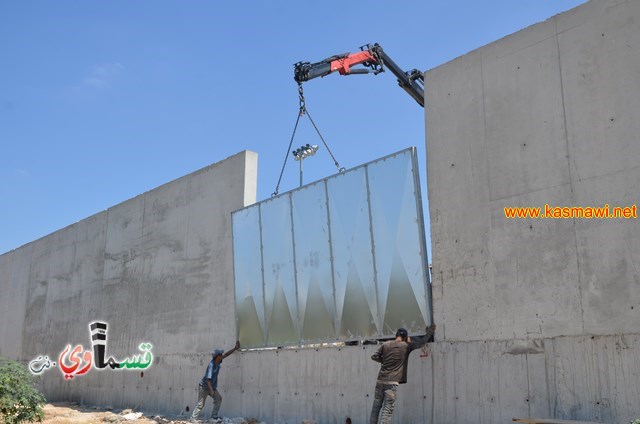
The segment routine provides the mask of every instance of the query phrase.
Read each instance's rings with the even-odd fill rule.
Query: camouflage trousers
[[[375,395],[370,417],[370,424],[390,424],[392,420],[397,393],[398,385],[396,384],[385,384],[378,381],[375,388]]]

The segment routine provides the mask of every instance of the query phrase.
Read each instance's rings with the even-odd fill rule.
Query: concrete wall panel
[[[447,67],[437,68],[425,75],[427,91],[427,158],[438,157],[436,161],[429,160],[428,172],[433,260],[432,283],[434,318],[438,326],[436,338],[465,339],[470,331],[479,338],[491,337],[495,314],[493,310],[494,288],[485,281],[491,281],[493,269],[490,265],[489,234],[487,229],[491,226],[486,148],[485,141],[483,93],[481,58],[479,54],[472,53],[448,63]],[[474,308],[474,320],[464,319],[464,326],[460,323],[472,298],[482,307]],[[462,107],[465,119],[460,119],[455,109],[458,105]],[[464,296],[473,293],[467,301],[459,301],[458,296]],[[454,188],[443,191],[443,187]]]
[[[88,323],[101,315],[101,304],[102,286],[104,274],[107,221],[107,212],[105,211],[90,217],[77,223],[76,236],[76,245],[74,261],[74,272],[72,276],[73,286],[78,287],[81,294],[77,323]]]
[[[584,338],[577,340],[570,338],[559,338],[554,343],[554,350],[558,382],[557,386],[556,413],[561,416],[570,416],[579,419],[592,419],[604,422],[628,422],[637,417],[637,397],[640,393],[638,374],[637,352],[639,339],[637,335],[625,335],[623,336]]]
[[[242,372],[242,416],[249,417],[253,417],[260,420],[270,419],[276,416],[276,412],[278,392],[277,385],[273,384],[277,380],[278,368],[278,357],[275,351],[256,351],[241,354],[243,367]]]
[[[22,349],[23,330],[26,313],[26,307],[28,295],[30,263],[31,259],[32,245],[30,244],[0,256],[0,286],[2,295],[0,297],[0,310],[5,311],[2,317],[3,324],[0,328],[0,338],[3,342],[0,346],[0,356],[14,360],[20,360]]]
[[[33,358],[45,354],[47,345],[51,344],[54,333],[50,323],[52,319],[50,306],[47,302],[51,262],[51,251],[54,240],[52,237],[40,239],[32,243],[32,252],[29,267],[28,294],[27,298],[22,340],[21,358],[26,357]]]
[[[589,23],[575,26],[558,34],[561,63],[563,90],[565,103],[568,139],[571,150],[572,173],[574,180],[584,180],[637,167],[637,159],[640,155],[640,124],[636,112],[640,107],[640,25],[637,21],[638,6],[636,1],[618,3],[611,2],[599,15]],[[566,19],[562,14],[558,19],[559,32]]]
[[[628,333],[635,332],[640,322],[640,241],[637,219],[591,220],[576,221],[576,237],[579,256],[579,267],[585,332],[592,334],[605,334],[613,332]],[[632,169],[576,183],[576,198],[582,204],[591,204],[600,206],[606,203],[613,203],[627,206],[638,203],[637,187],[640,182],[640,168]]]
[[[185,310],[189,297],[184,296],[185,262],[185,248],[188,222],[187,217],[188,205],[189,177],[184,177],[144,194],[144,201],[142,245],[143,249],[142,262],[142,274],[138,292],[139,304],[139,323],[148,329],[156,320],[156,315]],[[178,333],[177,328],[169,330],[173,333]]]
[[[566,101],[568,138],[571,151],[571,171],[573,176],[576,204],[600,207],[605,204],[612,206],[629,206],[638,202],[637,189],[640,178],[637,165],[640,152],[638,133],[640,126],[635,112],[640,106],[640,54],[640,26],[637,17],[640,12],[637,2],[616,2],[608,5],[590,25],[569,25],[566,18],[558,19],[559,35],[563,81]],[[635,331],[640,321],[637,304],[640,297],[640,268],[632,265],[640,261],[639,243],[640,233],[636,219],[626,220],[576,220],[576,229],[585,331],[594,334],[624,333]]]
[[[517,34],[483,48],[482,73],[483,77],[485,125],[490,195],[491,201],[569,183],[560,75],[555,26],[553,20],[531,27]],[[533,45],[527,43],[543,39]]]
[[[131,320],[132,316],[138,316],[136,309],[140,303],[139,298],[139,287],[142,276],[142,244],[144,201],[144,194],[124,202],[107,210],[106,241],[104,259],[104,273],[102,283],[102,289],[96,300],[100,302],[100,314],[93,319],[109,323],[107,355],[113,355],[118,352],[132,352],[136,347],[130,337],[138,334],[137,325],[137,320]]]
[[[624,334],[640,326],[640,314],[636,313],[640,275],[638,270],[640,230],[636,220],[538,219],[506,219],[503,207],[584,206],[630,206],[637,202],[639,145],[636,112],[640,96],[640,30],[638,2],[609,0],[589,3],[479,49],[425,73],[428,177],[433,249],[433,291],[436,322],[440,325],[437,336],[450,341],[590,334]]]
[[[565,335],[582,333],[581,299],[578,284],[578,269],[574,227],[572,220],[529,220],[505,219],[503,207],[538,205],[546,203],[557,205],[566,204],[572,193],[568,184],[552,188],[535,191],[512,198],[492,202],[492,235],[491,248],[495,269],[495,305],[496,319],[494,328],[498,333],[493,336],[498,339]]]

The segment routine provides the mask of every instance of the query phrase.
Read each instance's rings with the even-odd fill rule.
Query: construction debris
[[[123,415],[122,414],[122,419],[126,420],[127,421],[133,421],[138,419],[142,417],[143,413],[142,412],[132,413],[134,412]]]
[[[74,402],[60,402],[58,403],[51,403],[44,406],[45,418],[42,424],[60,424],[65,423],[82,424],[105,423],[122,424],[126,423],[139,424],[191,424],[195,423],[220,424],[268,424],[252,418],[237,417],[233,418],[219,418],[215,420],[206,419],[198,420],[193,420],[186,416],[167,417],[155,414],[150,414],[146,415],[142,412],[136,412],[132,409],[116,410],[112,407],[86,406],[79,405]],[[315,423],[315,421],[304,421],[307,423]]]

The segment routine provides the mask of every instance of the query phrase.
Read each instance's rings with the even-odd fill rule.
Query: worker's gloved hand
[[[425,332],[426,330],[426,336],[427,336],[429,341],[432,341],[433,339],[434,333],[435,335],[436,326],[437,325],[433,324],[430,326],[426,327]]]

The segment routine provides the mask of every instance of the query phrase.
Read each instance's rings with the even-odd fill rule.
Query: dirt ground
[[[43,409],[45,414],[44,424],[82,424],[99,423],[103,424],[107,423],[122,424],[130,423],[135,424],[149,424],[153,423],[166,424],[184,424],[191,423],[187,417],[181,418],[158,416],[149,416],[130,410],[113,410],[82,406],[74,403],[61,402],[46,404]],[[234,418],[234,419],[225,418],[219,424],[257,424],[258,422],[253,419]],[[204,423],[208,421],[200,421]]]
[[[100,423],[116,423],[129,422],[138,424],[147,423],[156,423],[158,422],[167,423],[171,421],[159,421],[143,415],[137,419],[129,421],[124,418],[125,415],[134,411],[129,410],[121,411],[113,411],[103,410],[92,407],[85,407],[72,403],[54,403],[46,404],[44,408],[45,418],[43,422],[46,424],[77,424]]]

